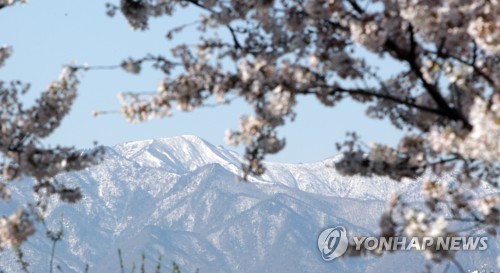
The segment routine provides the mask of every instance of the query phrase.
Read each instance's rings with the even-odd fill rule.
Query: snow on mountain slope
[[[253,177],[251,182],[238,181],[240,158],[236,153],[212,145],[192,135],[170,138],[132,142],[108,148],[104,161],[100,164],[79,172],[60,175],[59,180],[82,187],[84,199],[76,205],[55,204],[50,208],[49,225],[58,229],[62,212],[65,240],[57,245],[55,262],[66,272],[82,272],[88,263],[92,272],[119,272],[117,249],[122,250],[126,267],[130,267],[133,260],[139,263],[142,252],[150,259],[162,256],[165,269],[173,259],[181,265],[182,272],[194,272],[198,267],[202,273],[221,272],[382,272],[403,272],[410,268],[423,270],[424,258],[418,253],[401,253],[380,258],[349,258],[324,263],[316,246],[317,236],[324,228],[339,225],[346,226],[351,234],[371,235],[377,229],[378,217],[385,208],[387,195],[397,190],[410,193],[419,189],[416,183],[399,184],[379,178],[341,177],[331,166],[337,158],[331,158],[317,163],[305,164],[267,163],[268,172],[262,177]],[[40,231],[24,248],[35,272],[48,272],[50,243]],[[493,254],[483,255],[476,253],[466,258],[469,265],[489,263],[495,265],[494,257],[499,254],[497,248]],[[0,256],[0,269],[15,273],[19,270],[12,255],[5,253]],[[26,191],[22,187],[15,193],[20,199]],[[404,257],[405,263],[395,263]],[[8,208],[0,206],[0,212]]]
[[[219,147],[216,147],[197,137],[188,135],[174,138],[146,140],[127,143],[115,146],[114,150],[119,154],[130,160],[137,162],[142,166],[157,167],[163,167],[173,172],[184,172],[193,170],[209,163],[218,163],[232,171],[236,171],[240,161],[234,153]]]

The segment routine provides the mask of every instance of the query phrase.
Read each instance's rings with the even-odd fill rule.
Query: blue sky
[[[197,10],[185,10],[178,13],[172,18],[163,17],[151,21],[150,30],[145,32],[132,31],[120,13],[114,18],[106,17],[104,2],[83,0],[51,0],[47,1],[31,1],[27,4],[0,10],[0,45],[6,44],[14,46],[14,54],[0,71],[0,79],[5,81],[17,79],[32,83],[32,88],[26,99],[26,104],[33,100],[49,82],[57,78],[63,64],[76,60],[78,64],[103,65],[117,64],[127,57],[141,57],[148,53],[159,54],[168,54],[171,47],[181,40],[191,41],[198,36],[192,28],[177,36],[177,40],[169,41],[164,38],[169,28],[197,19]],[[126,91],[153,91],[163,76],[155,70],[146,69],[138,76],[119,70],[90,71],[84,75],[74,107],[59,129],[46,141],[47,145],[70,145],[82,148],[92,147],[93,141],[110,146],[129,141],[189,134],[197,135],[216,145],[224,145],[224,130],[237,128],[241,114],[250,113],[250,108],[240,100],[228,106],[200,109],[189,113],[175,112],[173,117],[139,124],[128,123],[121,115],[115,113],[94,118],[91,113],[96,110],[119,110],[116,93]],[[281,136],[287,137],[287,147],[280,154],[269,156],[268,160],[284,162],[314,162],[336,154],[334,142],[342,141],[347,131],[357,131],[366,143],[377,142],[394,144],[401,133],[392,128],[387,121],[368,119],[364,114],[364,106],[348,101],[342,103],[334,108],[325,108],[313,97],[299,99],[296,120],[280,130]],[[242,153],[243,147],[229,147]]]

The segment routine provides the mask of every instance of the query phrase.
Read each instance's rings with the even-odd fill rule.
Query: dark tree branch
[[[182,0],[184,1],[192,4],[215,15],[217,14],[217,12],[210,8],[205,6],[202,4],[197,0]],[[228,29],[232,37],[234,43],[234,47],[237,49],[242,49],[241,43],[239,42],[235,33],[235,30],[230,26],[232,25],[228,24],[226,26]]]
[[[490,77],[479,68],[475,63],[476,57],[477,59],[476,53],[474,53],[472,62],[469,62],[451,54],[444,52],[440,51],[436,52],[432,51],[426,51],[432,54],[436,54],[439,57],[441,57],[445,59],[452,59],[457,61],[468,66],[472,67],[473,71],[476,73],[489,83],[492,87],[496,87],[495,83],[491,77]]]
[[[469,122],[466,118],[458,109],[450,107],[450,106],[443,96],[440,93],[436,84],[432,84],[426,81],[421,70],[421,66],[417,63],[418,55],[416,51],[417,47],[417,43],[415,39],[414,34],[413,27],[410,25],[408,29],[410,38],[410,50],[406,50],[398,46],[393,40],[389,39],[388,38],[385,44],[385,47],[394,53],[396,58],[404,61],[408,63],[411,69],[416,75],[419,79],[425,89],[433,99],[441,110],[441,113],[445,115],[448,118],[452,120],[462,121],[465,127],[470,130],[472,127]]]
[[[238,40],[234,30],[230,25],[227,25],[228,30],[229,30],[233,40],[234,46],[237,49],[241,49],[243,48]]]
[[[352,95],[359,95],[377,98],[382,99],[393,102],[423,111],[435,114],[442,116],[447,117],[447,114],[440,109],[433,108],[426,106],[417,104],[409,100],[402,99],[386,94],[374,92],[370,90],[364,89],[348,89],[340,87],[324,86],[319,87],[325,87],[330,89],[329,95],[333,95],[336,93],[344,93]],[[297,92],[300,94],[317,94],[317,91],[304,91],[302,92]]]
[[[355,1],[357,0],[348,0],[349,3],[358,14],[361,15],[365,13],[365,12],[361,6],[359,6],[359,4]]]

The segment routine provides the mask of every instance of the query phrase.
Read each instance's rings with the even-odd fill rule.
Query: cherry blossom
[[[285,147],[286,139],[278,134],[279,129],[295,119],[297,101],[303,96],[314,96],[324,107],[334,107],[347,98],[365,105],[368,118],[385,119],[404,134],[397,145],[391,146],[379,143],[365,144],[356,133],[348,133],[347,139],[336,146],[343,156],[334,166],[342,175],[385,176],[397,181],[414,180],[421,181],[424,204],[418,208],[398,197],[392,199],[380,222],[383,235],[434,235],[449,232],[454,222],[466,222],[487,230],[498,230],[499,218],[498,204],[500,173],[500,45],[499,0],[464,1],[460,0],[300,0],[219,1],[207,0],[119,0],[106,4],[108,16],[123,14],[132,30],[147,31],[150,18],[173,15],[177,10],[186,8],[197,9],[200,14],[196,30],[200,32],[199,39],[193,44],[177,39],[177,33],[185,31],[186,25],[173,26],[166,30],[166,37],[173,45],[170,56],[147,54],[143,57],[129,57],[111,68],[120,68],[129,73],[140,74],[144,65],[149,65],[165,74],[153,84],[152,92],[128,92],[120,94],[121,111],[130,122],[142,122],[154,118],[169,117],[177,111],[193,111],[216,101],[222,105],[241,97],[254,112],[241,118],[239,128],[225,132],[228,144],[245,146],[243,178],[265,173],[265,155],[279,152]],[[70,148],[43,149],[36,140],[50,135],[58,126],[75,99],[79,71],[88,71],[94,67],[72,65],[65,69],[60,79],[51,84],[32,108],[21,108],[18,96],[30,87],[22,82],[0,82],[2,138],[0,151],[8,160],[2,166],[1,196],[8,196],[8,182],[25,174],[36,179],[39,192],[60,195],[61,199],[73,201],[79,197],[78,193],[63,195],[64,187],[52,180],[60,172],[80,169],[90,164],[98,153],[81,154]],[[432,260],[451,259],[453,253],[425,253]],[[0,49],[0,67],[12,53],[12,49],[5,46]],[[3,0],[0,8],[17,2]],[[53,113],[48,108],[59,109]]]
[[[35,233],[35,230],[32,219],[30,219],[30,214],[23,210],[19,210],[8,217],[4,217],[0,219],[0,250],[5,247],[17,247],[21,245],[28,237]]]
[[[23,3],[23,4],[28,2],[28,0],[0,0],[0,9],[1,9],[8,6],[13,5],[18,2]]]
[[[10,201],[10,185],[18,180],[23,179],[31,179],[36,197],[31,204],[22,204],[20,210],[0,220],[0,247],[17,247],[35,232],[33,221],[41,219],[48,204],[50,196],[55,195],[65,202],[74,203],[82,197],[79,188],[69,188],[55,178],[59,173],[80,170],[98,162],[103,149],[99,148],[83,152],[71,147],[44,147],[40,141],[52,134],[60,126],[62,119],[68,114],[77,95],[77,89],[79,84],[78,71],[70,67],[64,67],[58,80],[52,81],[30,107],[24,107],[21,96],[30,90],[30,85],[19,81],[6,82],[0,79],[0,157],[2,161],[0,165],[0,200],[5,201]],[[1,64],[12,52],[12,48],[3,46],[0,50]]]
[[[493,197],[469,195],[468,191],[488,186],[494,196],[498,196],[498,182],[500,178],[500,104],[499,1],[423,0],[385,0],[363,1],[356,0],[252,1],[221,1],[199,0],[167,1],[142,1],[122,0],[119,5],[108,4],[108,9],[120,10],[134,29],[145,30],[150,17],[170,16],[179,8],[200,9],[200,38],[198,44],[190,45],[175,39],[176,33],[183,31],[184,25],[168,30],[167,39],[179,43],[172,51],[173,59],[166,62],[177,66],[178,71],[166,70],[157,92],[149,95],[128,93],[121,97],[122,111],[131,122],[174,115],[173,104],[181,111],[192,111],[207,104],[213,96],[222,104],[240,96],[253,108],[254,114],[242,117],[238,129],[225,131],[228,144],[246,146],[244,177],[265,173],[264,156],[283,150],[287,139],[278,135],[277,129],[296,118],[295,108],[300,96],[315,96],[325,107],[333,107],[346,98],[365,104],[368,117],[388,120],[405,134],[395,147],[377,143],[365,145],[355,133],[349,133],[346,142],[336,144],[343,157],[334,166],[343,175],[385,176],[398,181],[410,179],[422,181],[422,197],[425,201],[425,208],[416,208],[399,198],[394,199],[381,221],[383,233],[434,235],[444,233],[454,221],[470,221],[486,227],[498,228],[498,204]],[[125,60],[121,66],[129,72],[140,73],[140,67],[149,57]],[[454,257],[451,253],[425,253],[426,257],[436,260]],[[386,58],[398,64],[390,68],[382,66]]]

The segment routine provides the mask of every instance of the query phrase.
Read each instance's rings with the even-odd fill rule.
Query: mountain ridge
[[[418,189],[418,182],[406,186],[381,178],[341,177],[331,165],[339,157],[333,157],[316,163],[298,164],[267,163],[267,173],[262,177],[253,177],[251,183],[238,180],[241,157],[232,152],[193,136],[179,137],[131,142],[109,147],[102,163],[78,172],[59,175],[58,180],[83,188],[84,198],[80,203],[73,205],[60,204],[56,201],[50,206],[47,219],[49,227],[57,231],[62,220],[65,234],[64,240],[57,246],[55,261],[65,272],[81,272],[88,262],[92,272],[118,272],[119,267],[116,249],[122,249],[125,261],[139,261],[142,252],[151,260],[161,255],[167,265],[172,260],[181,265],[182,272],[194,272],[198,267],[202,273],[223,272],[321,272],[329,271],[378,272],[380,268],[388,268],[383,272],[403,272],[407,265],[390,268],[401,257],[389,255],[376,259],[372,257],[361,259],[346,258],[332,262],[323,261],[316,245],[317,235],[326,227],[344,225],[353,234],[372,235],[378,228],[378,218],[385,209],[387,196],[396,189],[410,191]],[[51,244],[42,236],[36,236],[28,241],[25,247],[28,258],[40,272],[47,272],[48,263],[39,257],[47,257]],[[404,256],[410,266],[417,268],[426,261],[421,254],[404,252]],[[0,268],[8,272],[17,272],[15,256],[2,257]],[[474,259],[483,263],[490,258],[479,259],[476,254]]]

